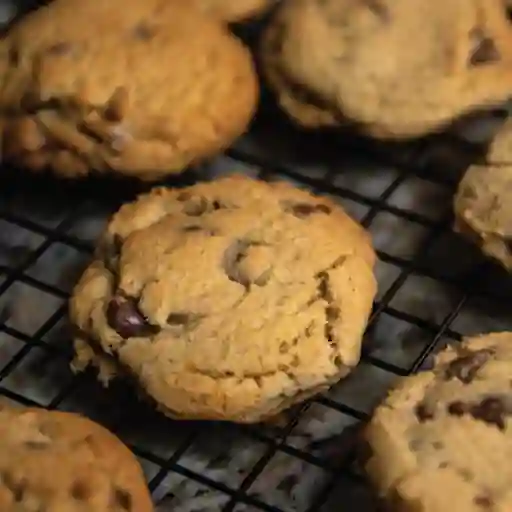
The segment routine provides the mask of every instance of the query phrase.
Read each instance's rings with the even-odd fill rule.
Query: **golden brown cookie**
[[[280,41],[271,50],[272,58],[263,56],[263,61],[272,64],[266,68],[270,86],[275,89],[284,109],[288,109],[286,87],[283,93],[282,83],[293,83],[316,98],[320,98],[325,109],[336,119],[343,117],[367,134],[377,137],[397,139],[418,136],[442,129],[464,114],[499,104],[509,98],[512,87],[512,27],[502,0],[454,0],[449,2],[416,0],[298,0],[282,4],[267,30],[279,35],[263,35]],[[272,78],[272,73],[280,76],[280,82]],[[301,118],[292,111],[291,117]]]
[[[28,408],[7,408],[0,408],[0,511],[5,512],[151,512],[153,507],[141,468],[133,455],[121,441],[102,426],[76,414]]]
[[[480,512],[487,511],[504,512],[512,510],[512,466],[510,459],[512,452],[512,404],[510,394],[510,377],[512,365],[512,333],[504,332],[484,335],[466,339],[462,344],[446,349],[439,354],[433,369],[400,380],[375,412],[365,432],[369,450],[366,470],[381,495],[389,502],[390,510],[404,512]]]
[[[508,270],[512,270],[512,120],[503,125],[491,144],[489,148],[485,162],[470,166],[460,183],[454,201],[455,223],[453,229],[477,243],[486,255],[497,260]]]
[[[227,22],[233,23],[246,21],[263,13],[269,9],[277,0],[194,0],[194,4],[203,12],[217,19]],[[189,0],[178,0],[185,2]]]
[[[81,369],[92,363],[100,369],[100,378],[107,382],[113,374],[129,374],[164,413],[173,417],[258,422],[323,390],[349,373],[359,360],[361,341],[377,287],[373,271],[375,256],[368,234],[335,203],[284,183],[268,183],[236,175],[182,189],[157,188],[115,213],[100,241],[94,260],[75,287],[70,306],[71,321],[78,329],[74,369]]]
[[[262,66],[262,70],[268,83],[273,91],[280,106],[297,124],[307,129],[337,127],[344,123],[342,116],[336,114],[335,109],[320,97],[315,95],[309,90],[296,83],[280,69],[280,49],[284,32],[281,28],[280,18],[286,15],[287,9],[279,9],[276,14],[271,24],[263,33],[260,50],[260,55]]]
[[[3,155],[6,160],[36,171],[47,168],[67,177],[85,176],[91,171],[120,173],[146,180],[151,180],[182,171],[189,165],[207,158],[224,149],[246,129],[255,109],[258,95],[257,81],[250,53],[225,27],[189,6],[163,0],[90,0],[57,0],[34,12],[12,28],[0,45],[0,63],[5,68],[0,93],[0,121],[3,127]]]

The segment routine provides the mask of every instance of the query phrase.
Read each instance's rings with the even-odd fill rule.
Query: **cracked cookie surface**
[[[0,61],[2,80],[0,87],[0,125],[2,133],[2,158],[17,165],[37,171],[47,169],[68,177],[78,177],[93,172],[115,172],[146,180],[161,179],[165,174],[179,173],[188,166],[208,158],[227,147],[244,132],[255,110],[258,97],[258,85],[250,52],[222,24],[186,4],[167,0],[116,0],[108,1],[56,0],[27,16],[11,28],[0,44]]]
[[[112,219],[98,245],[96,257],[75,288],[70,305],[71,320],[78,329],[74,367],[80,369],[92,362],[99,367],[102,380],[118,373],[130,375],[163,412],[171,416],[255,422],[272,415],[328,387],[347,374],[359,359],[361,341],[377,287],[373,272],[375,255],[367,233],[335,203],[284,183],[268,183],[237,175],[178,189],[159,188],[120,209]]]
[[[151,512],[153,508],[142,470],[132,453],[116,437],[103,427],[85,418],[75,414],[38,409],[5,407],[0,410],[0,509],[4,512]]]
[[[507,270],[512,271],[512,208],[510,201],[512,194],[512,120],[507,120],[501,127],[488,149],[485,161],[469,167],[459,184],[454,200],[454,208],[455,218],[454,229],[477,244],[486,255],[498,261]]]
[[[432,512],[481,512],[485,511],[504,512],[512,509],[512,464],[512,403],[510,369],[512,362],[512,333],[504,332],[483,335],[465,339],[461,344],[449,347],[438,354],[433,369],[400,380],[384,401],[376,410],[365,432],[369,458],[366,464],[366,470],[380,492],[390,502],[392,510]]]
[[[420,136],[446,128],[456,119],[475,110],[484,109],[501,103],[508,99],[512,81],[512,27],[503,0],[454,0],[450,2],[413,0],[297,0],[283,3],[278,9],[263,38],[262,60],[269,84],[275,91],[281,106],[293,119],[306,126],[335,126],[339,123],[352,125],[365,134],[379,138],[399,139]],[[296,96],[315,99],[313,104]]]

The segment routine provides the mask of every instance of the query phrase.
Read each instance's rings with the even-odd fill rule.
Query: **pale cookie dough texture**
[[[377,289],[373,269],[376,257],[367,233],[335,203],[282,182],[271,184],[235,174],[215,181],[197,184],[185,189],[158,188],[123,207],[113,217],[99,243],[95,258],[78,283],[71,299],[70,316],[77,330],[75,368],[80,370],[91,363],[97,366],[104,381],[116,374],[131,376],[164,413],[172,417],[258,422],[323,390],[343,377],[358,363],[362,337]]]
[[[401,380],[377,409],[366,430],[369,460],[366,465],[366,470],[382,496],[389,502],[390,510],[405,512],[507,512],[512,510],[512,403],[511,399],[512,333],[503,332],[470,338],[439,353],[433,369]]]
[[[160,179],[166,175],[183,171],[187,166],[200,162],[223,150],[245,131],[256,108],[259,93],[256,74],[250,53],[223,24],[189,6],[166,0],[56,0],[30,14],[12,28],[0,43],[0,124],[3,132],[2,155],[4,159],[19,166],[37,171],[47,169],[68,177],[84,176],[91,172],[115,172],[146,180]]]
[[[243,22],[256,17],[268,10],[278,0],[193,0],[195,5],[203,12],[219,20],[230,23]],[[177,0],[184,2],[188,2],[191,0]]]
[[[8,512],[152,512],[153,507],[141,467],[130,451],[117,438],[103,427],[79,415],[68,413],[35,409],[4,407],[0,411],[0,511]]]
[[[505,269],[512,271],[512,121],[508,120],[502,127],[491,144],[484,162],[469,167],[459,185],[454,202],[455,221],[454,229],[476,243],[486,255],[500,262]]]
[[[387,139],[401,139],[419,136],[444,129],[455,120],[469,113],[499,105],[509,98],[512,87],[512,27],[502,0],[356,0],[297,0],[282,3],[262,38],[261,49],[262,67],[269,86],[274,90],[279,104],[297,123],[308,128],[351,125],[367,135]]]

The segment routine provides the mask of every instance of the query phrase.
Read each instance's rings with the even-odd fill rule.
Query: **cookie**
[[[29,408],[1,408],[0,413],[0,508],[3,512],[65,512],[151,512],[153,507],[141,468],[133,455],[117,438],[103,427],[76,414]]]
[[[108,1],[56,0],[49,5],[30,14],[10,30],[0,45],[0,64],[5,71],[0,91],[0,123],[3,129],[3,158],[16,165],[37,171],[47,169],[68,177],[84,176],[92,172],[115,172],[146,180],[160,179],[166,175],[183,171],[187,166],[204,160],[229,146],[245,130],[255,110],[258,97],[257,79],[249,51],[223,25],[185,4],[172,1],[150,0],[116,0]]]
[[[512,121],[506,121],[490,145],[485,161],[469,167],[459,184],[454,200],[454,212],[455,216],[454,229],[478,245],[485,254],[501,263],[504,268],[512,271],[512,209],[510,203],[510,192],[512,188]]]
[[[510,396],[510,370],[512,363],[512,333],[503,332],[469,338],[459,345],[446,349],[439,354],[433,369],[401,380],[375,412],[365,431],[370,456],[365,468],[369,476],[393,510],[404,512],[443,512],[447,511],[460,512],[504,511],[512,510],[512,466],[510,462],[512,451],[512,404]]]
[[[70,318],[77,331],[74,368],[79,371],[91,363],[99,367],[102,381],[106,382],[115,374],[130,376],[164,413],[175,418],[256,422],[269,417],[321,391],[349,373],[359,360],[361,341],[377,287],[373,271],[375,256],[368,234],[335,203],[284,183],[268,183],[235,174],[215,181],[200,183],[184,189],[157,188],[120,209],[112,218],[98,245],[96,256],[75,287],[70,304]]]
[[[261,68],[265,78],[275,95],[278,104],[295,123],[306,129],[327,128],[337,127],[344,124],[344,120],[336,111],[335,107],[331,108],[320,96],[316,96],[306,88],[295,82],[288,76],[280,71],[280,55],[279,50],[282,43],[283,35],[281,18],[286,15],[287,9],[281,9],[276,12],[275,17],[270,25],[263,33],[260,46],[260,52]]]
[[[512,29],[503,0],[455,0],[450,2],[414,0],[298,0],[284,3],[278,9],[263,38],[279,41],[269,49],[269,45],[262,43],[262,59],[269,86],[274,89],[283,109],[289,108],[287,84],[291,83],[321,101],[321,110],[325,110],[335,119],[342,117],[357,130],[374,137],[386,139],[400,139],[416,137],[444,129],[457,119],[471,112],[499,105],[507,99],[512,85]],[[290,109],[291,118],[300,118]]]
[[[231,23],[243,22],[256,17],[262,14],[269,9],[276,0],[194,0],[194,2],[201,11],[219,20]]]

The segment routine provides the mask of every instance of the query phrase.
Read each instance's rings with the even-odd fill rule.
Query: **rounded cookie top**
[[[366,430],[370,456],[366,466],[367,472],[382,494],[400,511],[444,512],[448,510],[458,512],[506,511],[512,509],[512,464],[512,403],[510,393],[510,370],[512,366],[512,333],[503,332],[465,339],[460,345],[447,348],[438,355],[433,369],[401,380],[375,412]]]
[[[67,176],[85,175],[92,170],[101,172],[114,171],[150,180],[184,170],[189,164],[200,161],[225,148],[246,129],[256,107],[258,92],[257,80],[249,51],[220,23],[186,4],[165,0],[116,0],[108,1],[56,0],[49,5],[30,14],[10,30],[0,45],[0,59],[4,72],[0,96],[1,122],[3,130],[3,156],[17,164],[36,170],[46,168]]]
[[[182,189],[159,188],[120,209],[113,217],[100,242],[95,259],[76,286],[71,302],[71,321],[79,328],[78,365],[83,364],[87,347],[100,360],[106,356],[117,364],[118,370],[131,374],[166,414],[187,418],[205,418],[255,422],[312,395],[346,374],[358,362],[361,340],[377,286],[373,273],[375,255],[366,232],[335,203],[284,183],[268,183],[236,175]]]
[[[508,98],[512,82],[512,29],[502,0],[454,0],[450,2],[414,0],[297,0],[293,2],[284,2],[268,30],[278,30],[282,34],[278,51],[278,65],[281,73],[319,97],[367,134],[384,138],[403,138],[421,135],[443,128],[456,118],[473,110],[501,103]]]
[[[280,106],[289,116],[293,120],[301,126],[310,129],[336,127],[344,122],[334,106],[330,105],[319,96],[314,94],[305,87],[295,82],[282,71],[280,64],[280,50],[284,34],[282,27],[281,17],[286,16],[286,9],[279,9],[269,26],[264,30],[261,40],[259,53],[264,75],[276,97],[277,102]]]
[[[205,13],[223,21],[234,23],[245,21],[266,12],[277,0],[194,0],[195,4]]]
[[[133,455],[117,438],[103,427],[76,414],[27,408],[7,408],[0,409],[0,509],[4,512],[31,512],[35,511],[56,512],[151,512],[153,507],[141,468]]]
[[[512,191],[512,122],[506,121],[489,147],[485,162],[469,167],[459,184],[454,201],[455,223],[455,230],[475,241],[481,248],[484,253],[500,262],[507,269],[512,269],[512,207],[510,203],[510,191]]]

